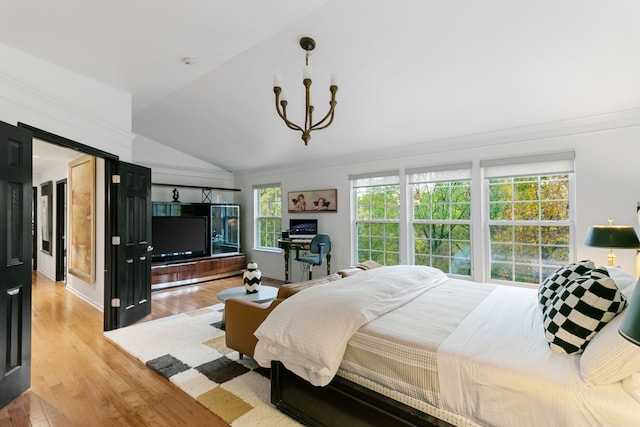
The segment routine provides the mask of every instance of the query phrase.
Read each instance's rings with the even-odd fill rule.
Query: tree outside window
[[[539,284],[549,274],[559,267],[570,262],[571,222],[570,201],[570,181],[568,173],[560,175],[542,175],[488,179],[489,211],[490,270],[490,279]]]
[[[282,230],[281,209],[281,189],[280,185],[272,185],[253,189],[256,201],[256,246],[260,248],[278,248],[277,242],[281,235]]]
[[[355,226],[356,236],[356,256],[358,263],[371,259],[383,265],[397,265],[400,261],[400,198],[399,175],[390,176],[363,178],[352,180],[352,185],[354,189],[356,212]]]
[[[413,196],[413,217],[412,222],[413,236],[413,258],[414,264],[431,266],[451,274],[466,276],[471,276],[471,179],[444,181],[436,181],[432,180],[431,174],[415,174],[410,176],[410,184]],[[466,170],[462,175],[468,175],[470,171]]]

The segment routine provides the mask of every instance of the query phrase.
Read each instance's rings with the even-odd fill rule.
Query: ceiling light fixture
[[[310,52],[315,48],[315,42],[312,38],[306,37],[300,38],[300,46],[306,51],[305,58],[305,66],[303,69],[303,84],[305,87],[305,111],[304,128],[299,126],[287,119],[287,115],[286,108],[288,103],[281,87],[281,79],[279,75],[274,75],[274,87],[276,110],[279,115],[290,129],[302,132],[302,138],[306,147],[311,137],[311,131],[327,128],[332,122],[334,117],[335,107],[337,103],[336,99],[336,93],[338,89],[336,75],[332,73],[330,87],[331,97],[329,110],[322,120],[313,125],[313,117],[314,105],[310,93],[310,89],[312,82],[309,61]]]

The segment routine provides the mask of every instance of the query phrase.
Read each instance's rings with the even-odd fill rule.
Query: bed
[[[427,267],[407,266],[384,267],[343,279],[330,287],[320,285],[295,295],[279,306],[256,331],[259,341],[254,356],[261,366],[272,366],[272,400],[279,408],[308,425],[348,425],[525,426],[605,426],[640,425],[640,349],[616,334],[628,300],[635,287],[635,279],[618,271],[598,269],[590,265],[581,270],[562,271],[538,290],[480,283],[448,278],[439,271]],[[577,291],[593,284],[606,283],[613,298],[605,321],[600,321],[578,351],[558,350],[561,334],[553,329],[553,308],[571,301]],[[583,294],[579,300],[588,300],[590,296]]]

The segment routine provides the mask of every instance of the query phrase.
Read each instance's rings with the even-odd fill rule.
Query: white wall
[[[133,163],[152,168],[152,184],[167,184],[171,186],[160,186],[156,185],[152,187],[152,201],[173,202],[173,188],[178,190],[180,202],[199,203],[204,201],[202,190],[197,188],[181,187],[179,185],[226,188],[233,188],[234,178],[232,173],[221,168],[144,137],[136,136],[133,142]],[[212,190],[208,196],[211,203],[235,203],[235,191]]]
[[[103,159],[97,157],[96,162],[96,185],[95,238],[95,283],[91,284],[67,272],[67,288],[100,309],[104,308],[104,291],[105,287],[104,278],[105,265],[104,261],[105,255],[105,237],[104,228],[106,219],[105,216],[105,163]],[[67,206],[71,206],[71,193],[68,187],[67,196]],[[68,227],[67,239],[70,243],[73,238],[70,228]]]
[[[131,161],[131,124],[132,116],[131,97],[129,93],[112,88],[101,83],[26,54],[0,43],[0,120],[14,125],[20,122],[45,130],[52,133],[105,151],[118,156],[125,161]]]
[[[289,214],[283,211],[283,224],[287,225],[289,217],[318,217],[320,231],[330,234],[332,239],[332,273],[353,263],[350,222],[350,193],[348,175],[353,174],[471,161],[477,172],[479,160],[572,150],[576,152],[576,238],[575,247],[577,259],[591,258],[601,265],[606,265],[607,250],[585,247],[582,243],[589,226],[593,224],[606,224],[607,218],[612,217],[617,224],[633,225],[639,229],[635,206],[640,199],[640,143],[640,111],[624,113],[530,127],[446,141],[445,148],[437,148],[440,144],[429,143],[397,148],[392,151],[364,153],[356,158],[341,158],[319,164],[311,162],[283,169],[263,170],[236,174],[236,185],[242,189],[239,200],[245,210],[245,220],[242,228],[244,249],[249,259],[257,262],[265,276],[284,279],[283,258],[281,251],[268,252],[250,249],[253,244],[253,185],[278,182],[282,184],[283,196],[289,191],[338,188],[338,213]],[[635,272],[635,250],[616,250],[617,263],[630,273]],[[299,281],[301,277],[294,264],[292,280]],[[311,143],[322,144],[321,131]]]
[[[110,153],[125,161],[132,161],[132,142],[131,123],[132,117],[131,94],[112,88],[101,83],[26,54],[0,43],[0,120],[14,125],[21,122],[60,136]],[[104,276],[104,240],[104,164],[97,170],[97,195],[98,199],[96,225],[97,234],[96,251],[96,284],[88,285],[73,278],[68,283],[68,288],[99,308],[103,308]],[[61,170],[55,168],[34,179],[34,186],[50,179],[54,182],[67,174]],[[44,274],[54,277],[53,257],[39,253]]]
[[[37,187],[38,194],[37,219],[38,223],[37,234],[37,270],[52,280],[55,280],[55,258],[57,249],[54,241],[51,242],[51,248],[50,255],[42,251],[41,224],[41,219],[43,214],[40,203],[41,191],[40,185],[50,180],[53,184],[52,203],[52,207],[53,213],[51,225],[53,239],[55,239],[55,226],[57,219],[57,213],[55,207],[57,192],[56,182],[67,177],[67,169],[65,164],[55,164],[49,169],[37,175],[33,175],[33,186]]]

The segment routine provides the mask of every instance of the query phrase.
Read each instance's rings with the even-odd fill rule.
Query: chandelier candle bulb
[[[281,75],[279,74],[274,74],[273,81],[273,86],[276,87],[282,87],[281,82]]]
[[[311,79],[311,70],[309,66],[304,66],[303,69],[303,79]]]
[[[336,73],[333,73],[331,76],[330,86],[337,86],[338,84],[338,77]]]

